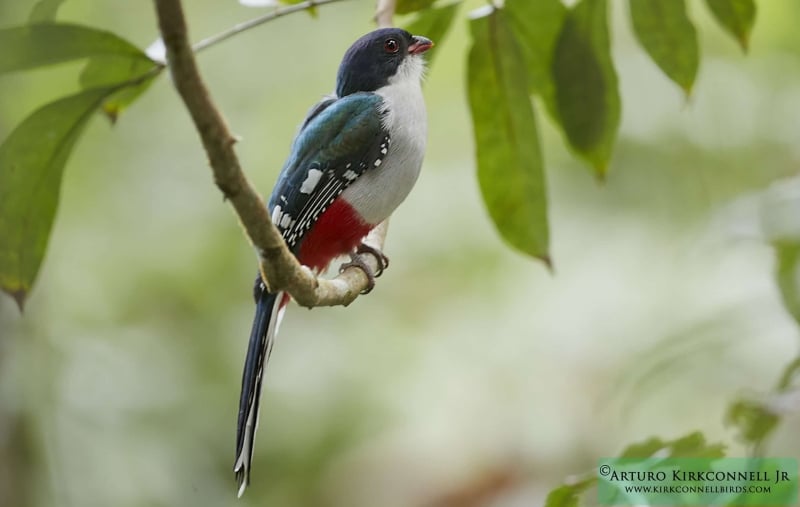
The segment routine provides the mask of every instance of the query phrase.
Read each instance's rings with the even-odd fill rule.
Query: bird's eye
[[[397,53],[399,50],[399,45],[396,39],[387,39],[384,44],[384,49],[386,53],[393,54]]]

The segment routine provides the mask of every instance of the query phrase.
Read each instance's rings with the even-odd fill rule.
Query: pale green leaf
[[[611,60],[607,19],[607,0],[582,0],[567,13],[560,37],[556,45],[552,71],[556,87],[556,101],[559,119],[570,146],[593,165],[597,176],[602,179],[605,175],[618,130],[621,106],[617,83],[617,77]]]
[[[661,454],[662,457],[678,457],[683,458],[698,457],[711,458],[722,457],[726,454],[724,445],[707,443],[703,434],[699,432],[693,432],[677,439],[665,440],[656,437],[652,437],[645,441],[629,445],[621,454],[619,458],[648,458],[660,451],[666,451],[666,454]]]
[[[696,78],[699,64],[699,47],[696,30],[686,13],[685,0],[629,0],[633,28],[638,40],[653,60],[666,75],[689,94]]]
[[[34,6],[29,17],[29,23],[33,24],[36,23],[50,22],[54,21],[58,10],[60,6],[65,0],[39,0]]]
[[[128,82],[132,82],[131,86],[126,86],[110,96],[103,103],[102,110],[112,122],[116,121],[119,114],[142,94],[151,84],[162,68],[151,61],[136,57],[114,56],[100,56],[90,59],[80,76],[80,83],[83,89],[117,85]]]
[[[566,484],[550,491],[546,499],[545,507],[578,507],[579,503],[580,497],[587,489],[596,483],[596,478],[592,477],[573,484]]]
[[[39,271],[48,241],[57,206],[63,169],[75,143],[89,119],[96,109],[116,88],[102,88],[84,91],[48,104],[33,113],[14,129],[0,147],[0,289],[12,295],[22,307]]]
[[[549,263],[548,243],[549,237],[545,181],[536,123],[530,99],[523,55],[509,28],[503,10],[492,10],[490,14],[471,21],[472,44],[468,61],[468,93],[477,153],[478,177],[484,201],[491,217],[503,238],[514,247]]]
[[[791,408],[780,412],[769,406],[768,399],[784,396],[796,397],[792,391],[799,389],[796,384],[800,371],[800,356],[788,364],[784,369],[772,393],[759,396],[749,395],[740,398],[731,403],[726,413],[725,420],[726,424],[733,426],[738,429],[740,439],[751,446],[758,447],[771,435],[781,422],[783,416],[793,413]],[[790,403],[789,407],[795,405]]]
[[[720,458],[725,456],[725,445],[720,443],[708,443],[704,435],[700,432],[695,432],[674,440],[669,443],[670,457],[689,458]]]
[[[782,297],[783,304],[798,324],[800,324],[800,243],[793,241],[781,241],[774,244],[777,261],[775,277]]]
[[[780,421],[780,417],[768,410],[760,400],[743,398],[734,401],[729,407],[725,415],[725,423],[738,429],[739,436],[745,443],[752,444],[756,444],[767,438],[776,428]]]
[[[551,491],[547,496],[545,504],[545,507],[578,507],[581,493],[571,486],[567,485],[563,485]]]

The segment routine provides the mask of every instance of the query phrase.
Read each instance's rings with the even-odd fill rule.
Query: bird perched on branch
[[[352,261],[344,266],[357,265],[366,273],[370,282],[369,291],[389,260],[380,252],[363,243],[365,236],[376,226],[387,219],[409,193],[418,177],[426,145],[427,121],[421,87],[424,65],[422,55],[434,45],[429,39],[394,28],[377,29],[361,37],[346,52],[338,70],[335,95],[322,101],[312,108],[298,132],[268,203],[273,222],[300,263],[317,272],[324,271],[336,257],[349,254]],[[256,309],[243,373],[238,418],[235,471],[241,497],[249,482],[263,375],[289,295],[281,292],[270,293],[258,276],[254,289]],[[375,274],[359,256],[364,253],[375,254],[379,267]]]

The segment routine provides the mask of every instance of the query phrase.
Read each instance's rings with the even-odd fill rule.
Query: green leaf
[[[14,129],[0,147],[0,288],[14,297],[21,309],[36,278],[44,255],[57,206],[63,169],[75,143],[94,111],[117,88],[100,88],[85,91],[47,104],[33,113]]]
[[[560,0],[506,0],[505,9],[508,16],[509,23],[522,50],[527,67],[528,80],[532,91],[541,97],[551,116],[558,122],[558,116],[552,70],[554,49],[561,31],[566,13],[566,9]]]
[[[576,482],[568,484],[564,484],[550,491],[546,500],[545,507],[578,507],[580,498],[583,493],[597,482],[597,476],[593,473],[592,475]]]
[[[642,442],[635,443],[630,445],[620,454],[619,458],[645,458],[651,456],[668,445],[661,439],[657,437],[650,437],[650,438]]]
[[[0,30],[0,45],[3,49],[0,53],[0,74],[13,71],[24,70],[83,58],[107,55],[121,55],[150,62],[150,60],[141,50],[112,33],[78,25],[46,23],[5,29]]]
[[[732,403],[729,407],[725,416],[725,424],[736,427],[739,431],[739,437],[745,442],[752,445],[756,445],[766,439],[774,430],[780,421],[780,417],[768,411],[760,401],[752,399],[739,399]]]
[[[582,494],[592,485],[596,482],[596,478],[591,478],[572,485],[563,485],[555,489],[551,490],[546,499],[545,507],[578,507],[581,493]]]
[[[30,14],[29,19],[30,24],[49,22],[54,21],[59,7],[65,0],[41,0],[36,3]]]
[[[421,10],[426,9],[430,7],[434,4],[436,0],[397,0],[395,10],[395,14],[407,14]]]
[[[777,261],[775,276],[782,298],[783,304],[798,324],[800,324],[800,243],[792,241],[781,241],[774,244]]]
[[[503,11],[494,9],[487,15],[470,22],[473,42],[468,61],[468,95],[474,130],[477,154],[478,178],[484,201],[491,217],[503,238],[515,248],[549,263],[548,244],[549,238],[545,181],[535,116],[529,96],[523,55],[509,28]]]
[[[794,383],[798,376],[800,376],[800,357],[797,357],[790,363],[785,368],[776,386],[776,391],[779,392],[789,389]]]
[[[718,443],[711,444],[706,442],[704,435],[700,432],[695,432],[672,441],[669,446],[671,451],[669,457],[694,458],[720,458],[725,456],[725,445]]]
[[[781,396],[796,389],[794,385],[800,372],[800,356],[788,364],[784,369],[771,395],[753,396],[744,397],[735,401],[729,406],[725,418],[726,424],[736,427],[739,431],[739,436],[745,443],[757,447],[768,438],[777,427],[786,412],[777,413],[767,405],[770,397]]]
[[[692,458],[696,457],[709,458],[719,458],[725,456],[724,445],[720,444],[708,444],[701,432],[695,432],[673,440],[666,440],[656,437],[652,437],[642,442],[631,444],[620,454],[619,458],[648,458],[660,451],[666,450],[667,454],[663,457],[677,457]],[[597,483],[598,476],[594,474],[573,484],[565,484],[553,490],[548,494],[545,507],[575,507],[579,505],[580,496],[590,487]]]
[[[617,85],[617,77],[610,57],[606,0],[581,0],[567,14],[555,51],[552,71],[556,87],[556,101],[559,119],[568,141],[572,148],[594,166],[595,172],[600,179],[604,178],[617,133],[620,117],[620,101]]]
[[[406,28],[409,33],[424,36],[430,38],[438,46],[440,46],[448,33],[455,17],[461,4],[460,2],[456,2],[440,7],[425,10],[418,15]],[[428,67],[432,66],[433,59],[439,54],[439,47],[435,50],[427,53]]]
[[[656,437],[652,437],[645,441],[629,445],[620,455],[619,458],[645,458],[653,456],[657,452],[665,450],[669,453],[665,457],[680,457],[684,458],[697,457],[713,458],[718,457],[724,457],[725,453],[725,446],[722,444],[711,444],[707,443],[702,433],[698,432],[694,432],[673,440],[666,440]]]
[[[725,30],[735,37],[744,51],[748,51],[750,33],[755,22],[756,10],[755,0],[705,0],[708,6],[717,20]]]
[[[699,64],[699,48],[696,31],[686,12],[685,0],[630,0],[630,10],[634,32],[640,43],[663,72],[689,95],[695,80]]]
[[[115,122],[119,114],[143,93],[150,85],[158,74],[157,69],[163,69],[150,60],[144,60],[137,57],[115,56],[100,56],[90,59],[80,76],[80,85],[85,89],[116,85],[136,80],[150,73],[150,75],[131,85],[125,87],[113,94],[103,103],[102,110],[111,121]]]

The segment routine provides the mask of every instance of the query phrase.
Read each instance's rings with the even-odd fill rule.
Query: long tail
[[[268,293],[259,275],[256,280],[254,290],[254,298],[256,302],[256,311],[251,333],[243,372],[238,417],[236,455],[234,470],[238,484],[238,496],[241,497],[249,483],[250,470],[255,436],[258,423],[259,404],[264,368],[269,358],[277,331],[283,312],[283,293]]]

